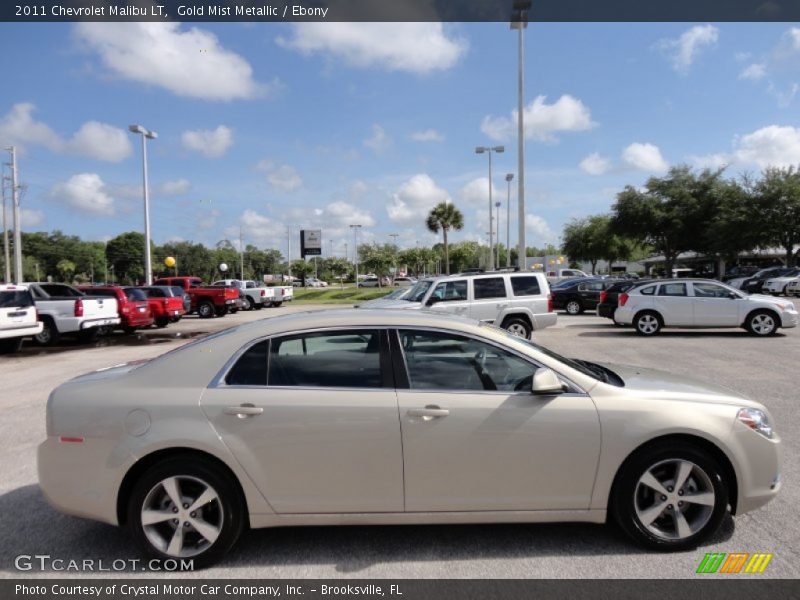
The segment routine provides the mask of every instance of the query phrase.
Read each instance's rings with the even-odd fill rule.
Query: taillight
[[[553,302],[553,298],[551,293],[548,293],[548,312],[553,312],[554,310]]]
[[[82,299],[78,299],[75,301],[74,308],[74,316],[77,317],[82,317],[84,314],[84,308],[83,304]]]
[[[623,293],[619,295],[618,299],[618,303],[619,307],[624,307],[627,302],[629,298],[629,296],[627,293]]]
[[[265,290],[261,290],[260,292],[260,296],[262,297],[266,297],[266,292]]]
[[[599,299],[600,303],[604,303],[606,299],[607,295],[607,292],[605,291],[601,291],[599,297]]]

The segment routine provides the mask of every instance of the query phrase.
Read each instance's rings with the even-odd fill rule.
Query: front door
[[[411,389],[398,389],[403,444],[406,511],[474,511],[588,509],[600,450],[600,425],[594,404],[589,396],[578,391],[550,396],[535,396],[530,392],[532,375],[539,365],[488,342],[446,332],[407,329],[398,332]]]
[[[202,407],[216,431],[277,513],[332,513],[399,512],[403,510],[402,452],[396,393],[389,373],[386,334],[378,330],[356,329],[352,330],[332,330],[280,337],[257,343],[244,353],[222,382],[206,391],[201,401]]]
[[[462,280],[456,280],[440,282],[434,289],[429,297],[427,302],[429,310],[448,313],[467,317],[469,313],[468,286],[466,278]]]
[[[742,324],[743,316],[739,314],[743,299],[737,294],[735,298],[731,298],[731,290],[714,282],[696,282],[692,283],[694,299],[694,319],[696,327],[736,327]]]

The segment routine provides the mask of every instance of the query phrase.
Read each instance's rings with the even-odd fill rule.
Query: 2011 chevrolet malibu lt
[[[211,565],[229,550],[245,528],[309,525],[615,521],[631,538],[651,549],[676,550],[694,547],[716,531],[727,511],[740,515],[770,502],[780,488],[779,441],[766,408],[729,390],[656,371],[569,359],[495,327],[460,318],[421,312],[351,309],[295,314],[253,322],[192,342],[153,360],[116,366],[79,377],[53,390],[47,405],[47,438],[38,449],[39,482],[50,503],[63,512],[128,527],[143,551],[160,558],[194,558],[195,566]]]

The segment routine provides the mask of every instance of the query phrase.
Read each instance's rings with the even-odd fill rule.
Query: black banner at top
[[[800,0],[535,0],[531,2],[524,0],[176,0],[4,0],[0,5],[0,21],[15,22],[90,21],[209,21],[222,22],[253,21],[276,22],[321,21],[342,22],[507,22],[523,19],[533,22],[787,22],[800,21]],[[527,12],[522,17],[519,13],[520,9]]]

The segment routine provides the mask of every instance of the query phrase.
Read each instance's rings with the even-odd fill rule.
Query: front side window
[[[693,283],[694,294],[696,297],[711,298],[728,298],[731,290],[719,285],[712,283]]]
[[[380,360],[380,335],[378,330],[348,330],[331,332],[317,332],[287,336],[274,339],[271,345],[269,363],[268,385],[273,386],[374,388],[382,387]]]
[[[533,374],[537,368],[535,364],[486,342],[467,337],[449,333],[430,331],[400,330],[400,337],[408,373],[411,390],[461,390],[484,391],[529,391]]]
[[[579,285],[579,291],[603,291],[603,282],[592,282],[590,283],[584,283]]]
[[[538,278],[535,276],[512,276],[510,279],[514,296],[533,296],[540,295],[541,291]]]
[[[437,285],[432,294],[431,298],[441,302],[452,301],[462,301],[467,300],[467,280],[458,280],[456,281],[443,282]]]
[[[662,284],[659,289],[658,296],[687,296],[687,287],[685,283],[670,283],[666,284]]]
[[[481,278],[473,280],[474,294],[474,299],[501,298],[505,298],[506,294],[505,283],[503,277],[495,277],[491,278]]]

